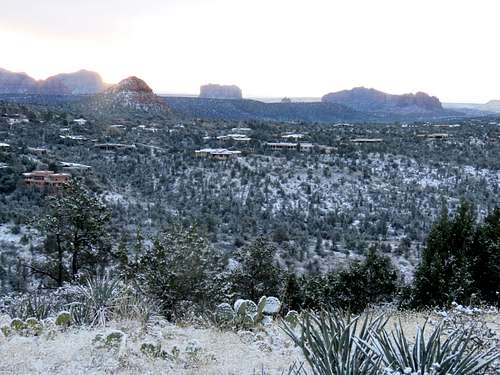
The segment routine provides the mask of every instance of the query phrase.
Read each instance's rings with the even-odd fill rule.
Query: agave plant
[[[366,316],[362,320],[360,316],[354,317],[350,314],[332,310],[333,311],[322,311],[318,314],[311,312],[306,312],[298,327],[299,335],[296,330],[285,324],[284,329],[286,333],[302,351],[309,366],[315,375],[373,375],[380,374],[382,361],[381,357],[358,342],[370,342],[374,333],[381,331],[388,320],[381,317]]]
[[[371,350],[382,358],[385,366],[395,373],[441,375],[470,375],[482,373],[500,356],[493,348],[483,353],[471,340],[471,334],[461,330],[456,330],[444,338],[443,325],[438,325],[426,340],[425,334],[426,322],[422,327],[418,327],[413,345],[409,340],[402,329],[401,323],[395,325],[395,329],[389,333],[385,330],[373,331],[371,342],[360,340],[367,350]]]

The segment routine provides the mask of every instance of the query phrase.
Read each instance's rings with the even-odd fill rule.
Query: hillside
[[[215,120],[230,120],[237,121],[248,120],[328,123],[341,121],[356,122],[365,122],[414,121],[444,118],[462,117],[465,115],[457,111],[411,111],[406,106],[405,110],[369,112],[354,109],[343,104],[324,102],[293,102],[265,103],[260,101],[244,99],[240,100],[207,99],[203,98],[178,97],[164,97],[165,102],[176,112],[188,118],[201,118]]]

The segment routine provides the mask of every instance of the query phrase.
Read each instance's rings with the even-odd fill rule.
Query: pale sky
[[[485,102],[491,99],[500,99],[500,0],[161,0],[0,0],[0,67],[14,71],[23,71],[38,79],[63,72],[72,72],[83,68],[99,72],[106,82],[113,83],[133,74],[142,78],[157,92],[198,94],[201,83],[237,84],[243,91],[244,96],[321,96],[329,92],[360,86],[371,87],[395,94],[424,91],[448,102]]]

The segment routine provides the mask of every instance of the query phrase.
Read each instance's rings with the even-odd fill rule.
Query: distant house
[[[89,171],[93,168],[92,167],[87,165],[75,163],[67,162],[63,162],[63,161],[58,163],[59,166],[61,166],[62,170],[66,172],[85,172]]]
[[[75,142],[88,141],[88,138],[85,137],[80,135],[60,135],[58,136],[62,139],[73,141]]]
[[[289,140],[291,139],[297,141],[300,139],[301,139],[305,136],[304,135],[299,133],[295,133],[293,134],[288,134],[282,135],[282,137],[281,138]]]
[[[265,145],[270,149],[276,151],[291,151],[310,152],[314,149],[314,145],[311,143],[299,143],[279,142],[270,142]]]
[[[87,122],[87,120],[82,118],[79,118],[75,119],[72,121],[78,125],[85,125]]]
[[[302,152],[309,152],[313,151],[314,147],[315,146],[311,143],[299,143],[299,151]]]
[[[203,149],[197,150],[195,151],[195,155],[201,157],[205,157],[216,160],[227,160],[235,157],[241,154],[241,151],[236,151],[224,149],[217,149],[205,148],[207,149]]]
[[[44,148],[41,148],[27,147],[27,151],[28,151],[33,154],[40,155],[46,155],[48,154],[48,150]]]
[[[219,136],[216,138],[219,140],[225,140],[242,141],[247,142],[251,140],[251,138],[244,134],[227,134],[229,135],[225,135]]]
[[[322,145],[318,145],[317,147],[319,151],[325,154],[330,154],[334,152],[334,147]]]
[[[428,133],[427,138],[432,139],[444,139],[449,137],[449,134],[445,133],[432,133],[434,134],[429,134]]]
[[[136,146],[132,144],[133,145],[114,143],[104,143],[102,144],[96,144],[95,147],[103,150],[110,151],[130,150],[135,150]]]
[[[354,138],[356,139],[351,139],[351,142],[356,143],[378,143],[383,142],[383,139],[377,138]]]
[[[445,133],[432,133],[430,134],[421,134],[417,135],[417,137],[429,139],[445,139],[449,137],[449,134]]]
[[[72,175],[65,173],[56,173],[52,171],[46,170],[40,170],[27,173],[23,173],[24,181],[27,186],[29,186],[41,188],[45,187],[54,188],[58,188],[67,183]]]
[[[280,142],[269,142],[265,145],[270,149],[275,151],[290,150],[298,150],[299,145],[298,143]]]

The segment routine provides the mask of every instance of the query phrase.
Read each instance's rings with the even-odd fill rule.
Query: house
[[[61,166],[62,170],[66,172],[86,172],[91,170],[92,168],[91,166],[75,163],[61,161],[57,165]]]
[[[314,145],[311,143],[299,143],[279,142],[268,142],[270,143],[266,143],[266,146],[272,150],[276,151],[280,151],[293,150],[303,152],[310,152],[314,149]]]
[[[280,142],[269,142],[265,145],[270,149],[275,151],[290,150],[298,150],[299,145],[298,143]]]
[[[72,175],[65,173],[56,173],[52,171],[46,170],[40,170],[27,173],[23,173],[24,181],[27,186],[31,186],[41,188],[47,187],[52,188],[58,188],[67,183]]]
[[[137,146],[133,145],[114,143],[105,143],[103,144],[96,144],[95,147],[103,150],[110,151],[130,150],[135,150]]]
[[[354,138],[356,139],[351,139],[351,142],[356,143],[378,143],[383,142],[383,139],[377,138]]]
[[[195,151],[195,155],[201,157],[205,157],[216,160],[227,160],[235,157],[241,154],[241,151],[236,151],[224,149],[215,149],[205,148],[207,149],[203,149],[197,150]]]
[[[302,152],[309,152],[313,151],[314,145],[311,143],[299,143],[299,151]]]
[[[320,145],[317,146],[317,147],[319,151],[325,154],[332,154],[334,152],[335,148],[330,146]]]
[[[236,128],[233,128],[230,130],[237,133],[238,132],[251,132],[252,130],[251,128],[245,127],[241,127]]]
[[[445,133],[433,133],[429,134],[420,134],[416,136],[420,138],[433,139],[444,139],[449,137],[449,134]]]
[[[27,147],[27,151],[28,151],[33,154],[40,155],[46,155],[48,154],[48,150],[44,148],[41,148]]]
[[[87,122],[87,120],[82,118],[79,118],[75,119],[72,121],[78,125],[85,125]]]
[[[429,139],[445,139],[449,137],[449,134],[445,133],[435,133],[431,134],[428,134],[427,137]]]
[[[225,135],[219,136],[216,138],[219,140],[225,140],[242,141],[247,142],[251,140],[252,139],[244,134],[227,134],[229,135]]]
[[[292,139],[293,140],[298,141],[298,140],[303,138],[304,136],[304,135],[299,133],[296,133],[292,134],[288,134],[282,135],[281,139],[282,138],[288,140]]]

